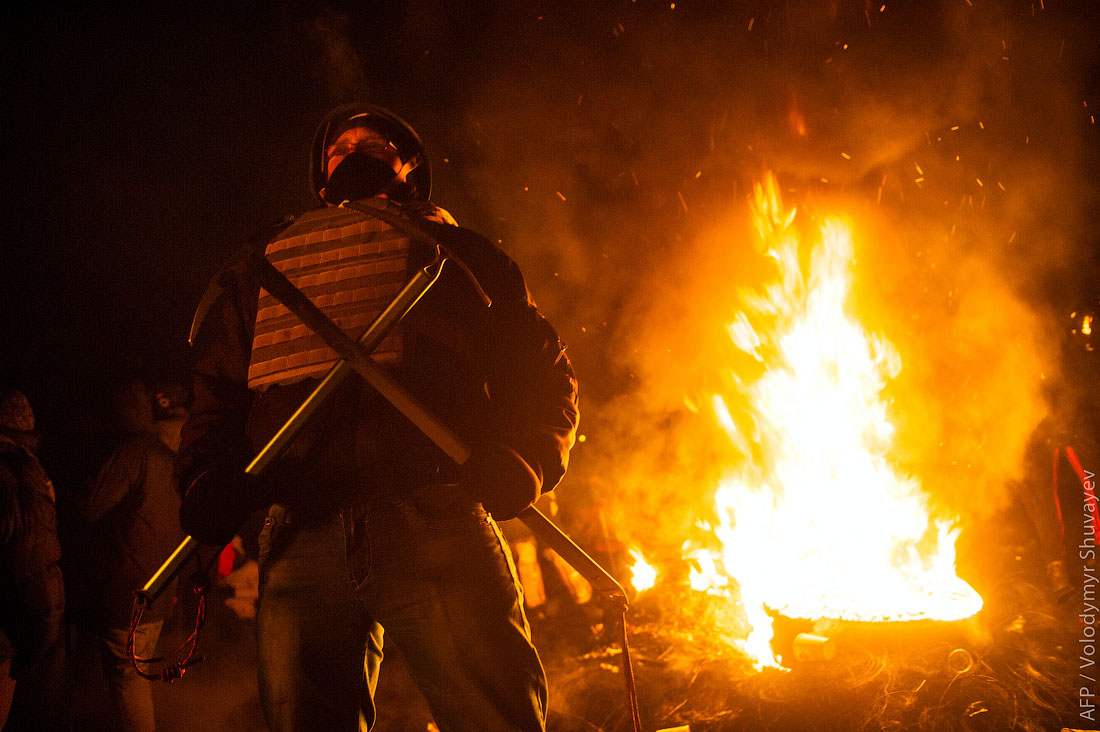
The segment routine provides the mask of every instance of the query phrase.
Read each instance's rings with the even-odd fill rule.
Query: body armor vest
[[[265,255],[303,293],[353,339],[357,339],[407,282],[410,239],[402,232],[377,219],[347,209],[327,208],[306,213],[267,245]],[[264,390],[273,384],[288,384],[325,374],[337,361],[339,356],[265,289],[260,290],[248,379],[249,389]],[[402,327],[399,323],[372,353],[378,363],[400,363],[402,352]]]

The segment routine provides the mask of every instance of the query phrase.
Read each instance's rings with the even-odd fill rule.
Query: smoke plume
[[[533,292],[560,330],[581,376],[585,436],[561,495],[593,497],[627,538],[665,536],[675,545],[679,528],[690,525],[721,467],[716,445],[704,435],[690,400],[714,373],[737,365],[720,339],[737,308],[733,293],[774,276],[754,246],[745,202],[753,183],[772,170],[804,222],[829,212],[844,211],[855,225],[857,282],[851,305],[867,328],[890,339],[901,353],[905,367],[888,390],[898,431],[898,467],[919,476],[946,511],[977,519],[1007,505],[1006,485],[1021,478],[1026,442],[1046,412],[1042,385],[1059,371],[1056,316],[1095,265],[1088,248],[1086,211],[1096,198],[1095,182],[1084,167],[1094,128],[1081,86],[1094,54],[1070,10],[1015,3],[923,3],[916,7],[845,2],[622,4],[610,10],[578,5],[539,16],[527,8],[505,8],[485,27],[473,89],[442,137],[455,158],[450,200],[475,213],[525,269]]]

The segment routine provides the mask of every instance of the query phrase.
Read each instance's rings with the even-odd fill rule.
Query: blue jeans
[[[403,651],[410,673],[424,695],[441,732],[490,732],[496,730],[544,732],[547,684],[522,607],[522,592],[511,557],[498,527],[479,505],[454,486],[431,486],[411,493],[372,500],[324,519],[303,521],[276,505],[269,514],[260,542],[260,592],[258,622],[261,701],[272,732],[369,730],[375,721],[373,696],[383,655],[383,632]]]

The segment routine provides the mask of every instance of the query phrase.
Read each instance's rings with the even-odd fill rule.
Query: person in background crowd
[[[166,441],[178,439],[178,431],[183,419],[182,409],[163,393],[155,394],[143,380],[129,379],[114,390],[111,401],[117,446],[100,470],[83,511],[92,543],[94,580],[92,597],[86,598],[92,620],[92,631],[100,643],[101,658],[119,728],[125,732],[153,732],[155,726],[151,681],[141,677],[133,667],[127,647],[134,600],[133,591],[141,587],[184,537],[178,522],[179,499],[173,475],[175,451]],[[140,658],[153,658],[164,622],[173,609],[174,585],[160,602],[153,604],[145,613],[135,633],[134,653]]]
[[[57,534],[54,487],[36,455],[39,441],[33,411],[20,390],[0,389],[0,599],[0,724],[6,732],[60,732],[67,728],[65,682],[64,585],[59,564],[61,552]]]

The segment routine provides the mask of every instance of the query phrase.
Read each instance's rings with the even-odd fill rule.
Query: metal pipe
[[[618,598],[625,604],[625,593],[622,587],[606,569],[590,556],[536,507],[531,506],[517,516],[529,529],[559,555],[593,586],[593,589],[609,597]]]

